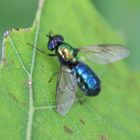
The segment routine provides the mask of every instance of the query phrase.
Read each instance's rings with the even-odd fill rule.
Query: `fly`
[[[86,58],[91,61],[96,63],[105,64],[111,63],[119,60],[124,58],[128,56],[129,52],[128,50],[120,45],[102,44],[104,45],[95,45],[86,47],[78,48],[74,48],[69,44],[65,42],[63,36],[59,35],[50,36],[52,35],[50,34],[48,35],[47,35],[49,39],[48,44],[48,48],[49,50],[54,52],[54,54],[48,54],[51,56],[57,56],[61,66],[61,69],[58,75],[58,78],[56,90],[56,108],[58,113],[62,115],[65,115],[70,109],[74,101],[78,86],[82,92],[87,96],[95,96],[99,94],[101,90],[101,82],[99,78],[93,70],[86,64],[82,62],[78,59],[78,55],[79,53],[83,53]]]

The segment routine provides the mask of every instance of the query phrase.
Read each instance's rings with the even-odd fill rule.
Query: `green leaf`
[[[102,18],[98,13],[91,1],[79,1],[63,0],[59,1],[55,0],[51,1],[51,0],[46,1],[40,0],[40,5],[32,28],[28,29],[13,30],[4,40],[5,45],[2,50],[4,51],[0,67],[0,138],[3,140],[19,140],[23,139],[28,140],[43,140],[50,139],[57,140],[61,139],[65,140],[70,139],[84,139],[88,140],[93,139],[102,140],[115,139],[128,140],[137,139],[140,137],[139,128],[140,124],[139,113],[139,104],[138,91],[140,91],[140,82],[138,73],[134,73],[130,70],[128,68],[124,62],[119,62],[106,66],[102,66],[94,65],[89,62],[86,62],[97,72],[102,68],[104,74],[102,76],[102,91],[100,95],[96,97],[85,97],[82,105],[76,101],[66,116],[60,116],[55,109],[55,97],[56,77],[49,84],[48,81],[51,77],[59,68],[59,63],[56,58],[52,58],[47,55],[42,54],[26,44],[28,42],[48,53],[46,45],[48,40],[44,35],[50,31],[61,34],[65,37],[65,41],[70,43],[72,46],[77,47],[100,43],[123,43],[122,38],[116,35],[116,34]],[[42,7],[44,4],[43,10],[42,12]],[[81,95],[83,94],[79,91]]]

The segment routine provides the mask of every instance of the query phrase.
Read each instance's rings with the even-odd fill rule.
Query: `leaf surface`
[[[56,77],[49,84],[48,81],[55,72],[59,70],[59,63],[57,58],[51,58],[50,56],[42,54],[26,44],[28,42],[41,49],[49,53],[47,49],[47,43],[48,39],[46,38],[45,34],[52,30],[56,34],[60,34],[64,36],[66,42],[68,42],[75,47],[87,46],[93,44],[100,44],[123,43],[122,39],[115,34],[115,33],[97,12],[93,4],[89,1],[79,1],[63,0],[59,1],[55,0],[51,1],[51,0],[46,1],[40,0],[40,4],[34,24],[29,30],[21,29],[17,31],[13,29],[11,33],[4,40],[5,46],[3,46],[3,52],[0,68],[0,136],[2,140],[20,140],[24,139],[29,140],[44,140],[48,139],[57,140],[61,139],[65,140],[70,139],[83,139],[88,140],[93,139],[102,140],[115,139],[128,140],[137,139],[140,137],[139,128],[140,124],[139,113],[139,106],[138,91],[140,91],[140,80],[136,80],[138,76],[138,73],[134,73],[127,68],[126,64],[122,62],[118,62],[104,67],[106,67],[105,73],[101,76],[102,82],[102,91],[100,95],[96,97],[84,97],[82,105],[78,101],[74,102],[73,106],[66,116],[60,116],[55,109],[55,97]],[[99,67],[87,61],[88,64],[98,73]],[[78,94],[82,95],[80,90]]]

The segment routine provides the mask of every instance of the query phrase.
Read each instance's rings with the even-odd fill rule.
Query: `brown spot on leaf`
[[[11,96],[14,101],[17,102],[18,102],[17,98],[16,97],[12,95],[13,96]]]
[[[108,140],[108,136],[103,134],[99,135],[99,140]]]
[[[11,64],[14,64],[14,60],[11,60]]]
[[[17,96],[11,95],[12,100],[18,104],[23,105],[21,106],[26,106],[26,103],[24,102],[19,101],[16,97]]]
[[[73,130],[67,126],[65,124],[64,128],[65,132],[67,132],[69,134],[73,134]]]
[[[85,125],[85,121],[82,119],[79,120],[81,124]]]

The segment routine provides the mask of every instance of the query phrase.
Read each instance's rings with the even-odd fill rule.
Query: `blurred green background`
[[[37,8],[38,0],[10,0],[12,1],[6,0],[0,0],[0,43],[2,40],[2,35],[4,31],[13,28],[25,27],[29,27],[31,26],[33,21],[35,17],[36,10]]]
[[[138,70],[140,69],[140,62],[139,64],[140,56],[140,44],[139,40],[140,32],[140,26],[139,28],[140,22],[140,1],[136,0],[119,0],[115,1],[109,0],[91,0],[96,6],[98,11],[99,11],[104,18],[119,34],[123,36],[126,41],[126,43],[130,50],[131,54],[129,58],[127,59],[130,67],[131,69]],[[2,33],[6,30],[13,28],[24,27],[28,27],[32,25],[33,19],[34,19],[38,1],[36,0],[11,0],[13,1],[5,0],[0,0],[0,43],[2,40]]]

